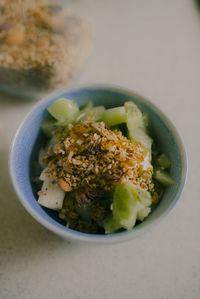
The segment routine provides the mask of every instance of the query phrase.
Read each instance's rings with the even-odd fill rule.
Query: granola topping
[[[145,190],[153,191],[154,185],[152,181],[153,166],[149,163],[148,155],[142,143],[127,139],[121,132],[116,130],[112,131],[106,126],[104,122],[96,122],[88,120],[81,123],[71,124],[68,127],[68,135],[64,140],[60,141],[50,149],[43,159],[49,170],[47,176],[58,181],[61,188],[68,192],[86,186],[88,194],[92,194],[92,189],[110,191],[118,185],[127,182],[132,183],[139,186]]]

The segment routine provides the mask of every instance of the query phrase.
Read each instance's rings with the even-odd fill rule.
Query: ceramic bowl
[[[28,115],[19,127],[12,144],[10,152],[9,166],[11,179],[18,197],[20,201],[28,212],[41,224],[51,231],[69,240],[108,244],[118,242],[126,241],[140,235],[156,224],[170,212],[177,202],[182,192],[185,182],[187,169],[186,156],[183,144],[179,135],[175,127],[166,115],[150,101],[134,92],[126,89],[114,86],[98,85],[93,85],[89,86],[82,86],[71,89],[66,88],[49,95],[38,103]],[[140,224],[136,226],[130,231],[126,231],[105,235],[87,234],[72,230],[64,226],[60,221],[56,212],[41,207],[37,202],[37,191],[35,187],[31,182],[32,171],[32,165],[37,159],[42,140],[42,134],[40,130],[40,125],[47,107],[60,97],[66,97],[82,105],[88,101],[92,101],[94,105],[104,105],[108,108],[122,105],[126,101],[134,101],[142,111],[147,111],[150,115],[154,134],[156,141],[163,152],[165,152],[171,161],[171,166],[170,173],[174,180],[174,184],[167,188],[162,199],[153,212]]]

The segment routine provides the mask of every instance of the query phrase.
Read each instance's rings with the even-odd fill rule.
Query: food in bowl
[[[28,0],[19,1],[13,0],[2,0],[0,3],[0,87],[8,87],[17,91],[32,91],[36,92],[49,91],[59,87],[66,86],[81,69],[84,62],[90,51],[92,38],[92,31],[90,22],[87,19],[80,17],[66,9],[55,1],[45,0],[36,0],[32,1]]]
[[[107,109],[103,106],[93,106],[91,102],[80,108],[76,103],[65,98],[60,98],[48,107],[48,112],[41,125],[45,138],[45,145],[40,149],[39,160],[41,171],[39,178],[38,204],[46,208],[58,211],[59,217],[67,227],[84,233],[107,234],[123,230],[129,230],[147,217],[160,201],[166,187],[174,183],[168,171],[170,167],[170,161],[165,154],[160,152],[151,135],[151,124],[148,113],[143,112],[132,102],[125,102],[124,106]]]

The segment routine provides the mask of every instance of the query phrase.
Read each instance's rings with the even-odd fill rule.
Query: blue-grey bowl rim
[[[80,84],[78,85],[72,85],[72,86],[60,89],[46,96],[37,103],[33,107],[21,123],[17,130],[11,145],[9,155],[9,171],[11,179],[12,184],[17,195],[21,203],[28,212],[34,219],[45,227],[49,230],[62,237],[71,240],[81,242],[87,242],[101,244],[111,244],[120,242],[127,241],[140,235],[153,227],[154,225],[159,223],[161,219],[165,218],[172,209],[175,206],[181,195],[186,181],[187,175],[187,164],[188,164],[186,152],[181,136],[177,129],[171,120],[166,116],[164,112],[154,104],[146,97],[139,94],[133,90],[116,85],[112,84]],[[121,233],[117,233],[105,235],[99,235],[82,233],[74,230],[69,229],[68,231],[64,231],[56,227],[51,223],[46,220],[34,210],[33,210],[31,205],[27,202],[26,197],[22,194],[20,189],[17,183],[14,173],[14,163],[12,163],[14,159],[15,151],[15,145],[17,142],[18,136],[20,133],[21,129],[26,121],[37,107],[41,106],[42,104],[62,95],[67,92],[80,90],[78,89],[94,89],[111,90],[116,92],[123,93],[127,94],[131,96],[136,96],[144,103],[150,106],[156,111],[167,124],[170,129],[173,133],[179,146],[181,156],[182,168],[182,173],[181,180],[178,191],[176,196],[167,210],[145,227],[140,230],[125,231]]]

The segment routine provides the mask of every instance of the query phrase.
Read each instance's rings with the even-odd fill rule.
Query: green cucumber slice
[[[134,209],[135,203],[134,196],[130,189],[127,185],[123,184],[118,186],[117,185],[114,195],[112,207],[113,215],[114,219],[118,220],[120,222],[124,220],[129,220],[130,222],[130,219],[132,212],[133,207]],[[133,220],[132,222],[131,220],[131,228],[132,226]],[[128,224],[126,226],[130,227],[128,225]]]
[[[135,129],[133,134],[131,134],[131,137],[137,141],[142,143],[145,147],[147,152],[149,153],[150,159],[151,161],[151,150],[152,142],[153,142],[152,138],[145,133],[143,129],[139,128],[138,128],[136,129]]]
[[[173,184],[174,182],[174,181],[170,175],[170,174],[165,171],[161,169],[158,169],[154,171],[153,175],[154,179],[161,183],[161,184],[165,186],[169,186]]]
[[[164,153],[160,155],[157,159],[158,162],[160,166],[163,170],[166,169],[167,169],[171,166],[171,162],[170,161],[166,155],[166,153],[165,155]]]
[[[138,128],[144,128],[143,117],[142,113],[136,105],[132,102],[125,102],[125,104],[124,105],[127,116],[127,126],[130,132],[130,134],[133,134],[134,130]]]
[[[142,114],[144,129],[146,133],[147,134],[151,136],[152,134],[152,126],[149,114],[150,113],[144,112]]]
[[[152,139],[145,131],[146,129],[146,124],[144,124],[143,114],[142,113],[136,105],[132,102],[126,102],[125,104],[125,108],[127,116],[127,122],[128,134],[130,139],[134,139],[139,142],[142,142],[150,156],[151,158],[151,148],[153,140]]]
[[[102,120],[105,110],[105,107],[103,106],[96,106],[84,111],[80,111],[82,112],[77,116],[78,121],[82,121],[80,122],[87,120],[87,119],[95,121],[99,121]]]
[[[147,207],[151,206],[152,202],[152,200],[150,192],[147,191],[138,186],[132,185],[134,184],[129,184],[128,186],[135,197],[138,201],[140,201],[143,206]]]
[[[135,224],[136,220],[144,221],[142,220],[150,214],[152,201],[150,193],[136,186],[132,185],[124,184],[120,184],[122,185],[117,186],[114,193],[113,202],[111,207],[112,213],[104,222],[103,225],[106,233],[111,233],[121,228],[129,230],[133,228]]]
[[[142,221],[148,216],[151,211],[151,208],[149,207],[145,207],[140,203],[138,201],[137,206],[137,220]]]
[[[78,113],[79,111],[78,105],[74,102],[65,98],[60,98],[51,105],[47,109],[50,114],[57,120],[60,122],[66,121],[70,121],[74,119]]]
[[[105,230],[105,234],[109,234],[114,232],[121,228],[121,227],[118,221],[113,218],[113,216],[111,216],[105,220],[103,224],[103,226]]]
[[[89,110],[93,107],[93,103],[91,102],[87,102],[87,103],[80,107],[81,112],[85,112]]]
[[[127,122],[126,121],[126,113],[124,107],[115,107],[117,108],[113,108],[105,110],[102,120],[109,126],[112,126]]]

